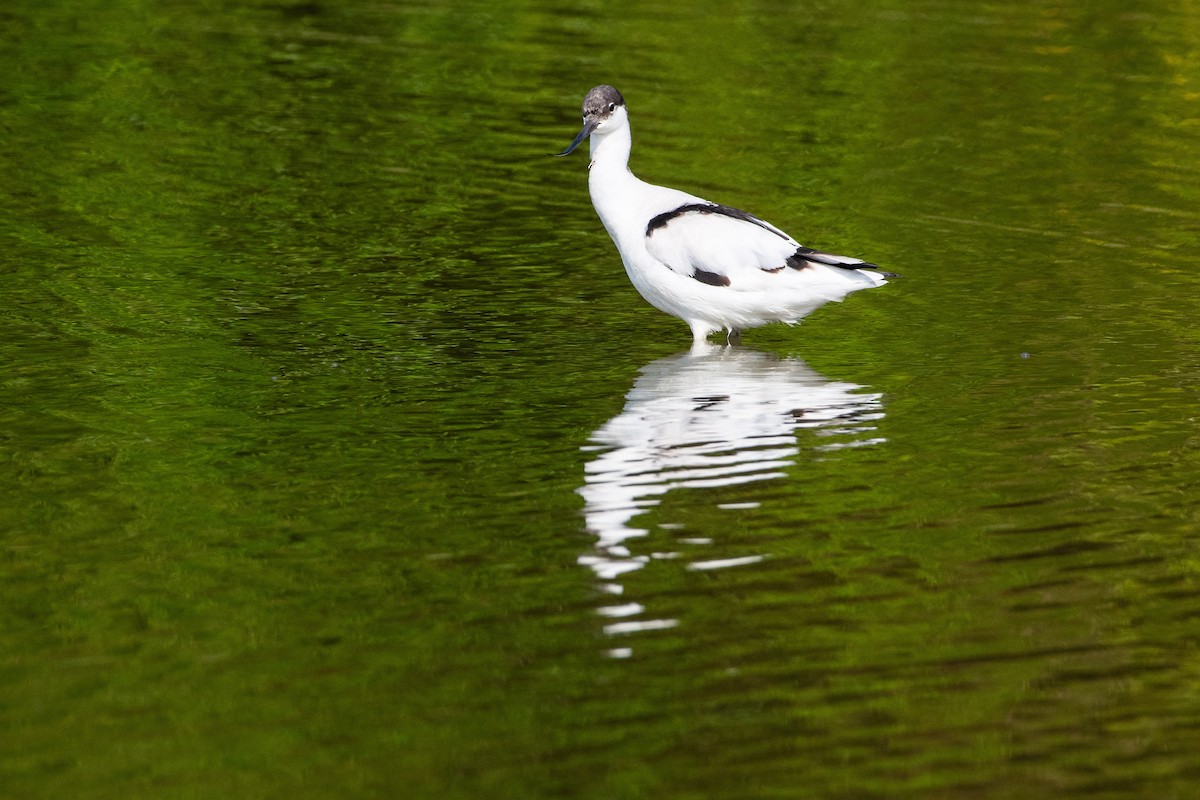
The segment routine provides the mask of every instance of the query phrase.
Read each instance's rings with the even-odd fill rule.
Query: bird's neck
[[[641,182],[629,171],[628,165],[631,149],[630,128],[626,125],[599,136],[591,136],[591,163],[589,167],[589,189],[594,208],[619,250],[630,251],[635,248],[644,228],[644,222],[639,222],[638,188]]]
[[[628,170],[628,163],[631,151],[631,133],[628,125],[624,125],[619,128],[600,136],[593,134],[590,138],[591,163],[588,169],[606,171],[611,170],[623,172]]]

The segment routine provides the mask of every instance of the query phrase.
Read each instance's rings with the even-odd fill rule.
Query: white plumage
[[[570,154],[584,139],[590,137],[591,156],[589,188],[594,207],[620,253],[629,278],[644,298],[656,308],[685,320],[698,343],[715,331],[724,330],[733,338],[740,330],[774,322],[793,324],[827,301],[838,301],[851,292],[884,284],[893,275],[859,259],[824,253],[804,247],[782,231],[750,214],[682,192],[641,181],[627,168],[632,142],[625,100],[615,88],[605,85],[592,88],[583,101],[583,129],[562,155]]]

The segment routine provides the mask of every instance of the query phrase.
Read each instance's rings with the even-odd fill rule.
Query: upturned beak
[[[568,147],[560,153],[553,155],[562,156],[567,156],[576,149],[581,142],[582,142],[592,133],[599,123],[595,118],[585,118],[584,123],[579,133]]]

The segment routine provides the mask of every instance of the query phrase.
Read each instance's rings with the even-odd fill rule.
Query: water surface
[[[1198,11],[1193,2],[861,3],[638,5],[86,2],[9,4],[0,15],[0,234],[4,247],[0,300],[0,481],[2,786],[9,797],[856,798],[1192,797],[1200,781],[1197,532],[1200,527],[1200,347],[1196,244],[1200,230]],[[812,246],[864,257],[906,277],[821,310],[798,327],[752,330],[739,348],[690,352],[688,329],[638,299],[586,198],[586,155],[551,160],[576,132],[582,94],[601,81],[618,85],[632,110],[637,174],[760,214]]]

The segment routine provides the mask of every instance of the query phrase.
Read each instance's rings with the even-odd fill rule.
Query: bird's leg
[[[708,324],[700,321],[697,321],[688,323],[693,335],[694,343],[699,344],[706,342],[708,335],[716,329],[709,327]]]
[[[741,340],[741,330],[734,328],[727,328],[727,345],[739,344]]]

